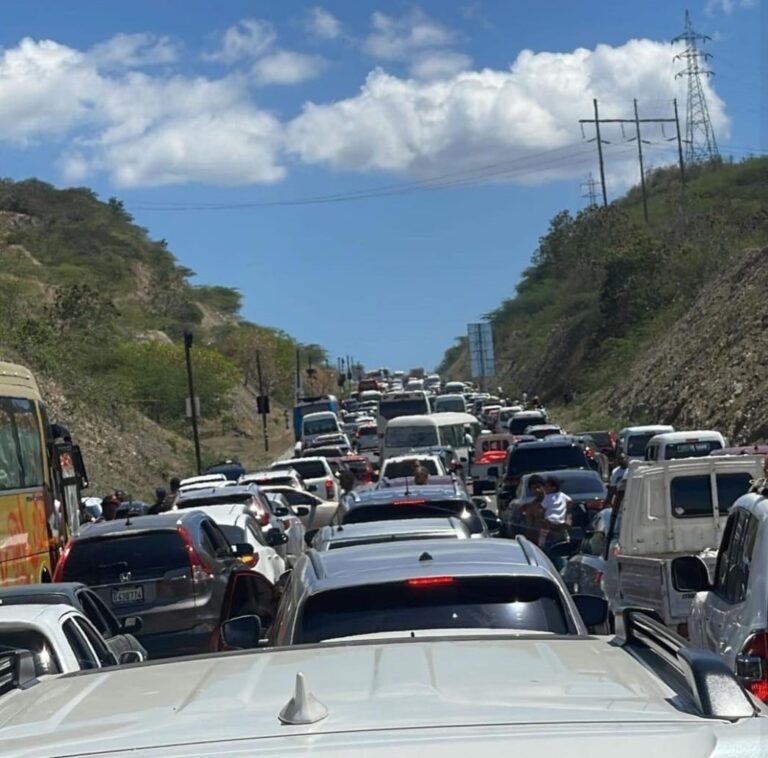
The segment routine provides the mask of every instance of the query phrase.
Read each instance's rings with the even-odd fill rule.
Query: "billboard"
[[[468,323],[468,345],[471,375],[472,378],[485,378],[495,376],[495,361],[492,330],[489,322]]]

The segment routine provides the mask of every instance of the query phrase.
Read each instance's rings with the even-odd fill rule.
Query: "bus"
[[[0,361],[0,586],[51,581],[55,564],[62,546],[79,523],[79,505],[80,487],[87,486],[85,471],[79,449],[72,443],[67,430],[63,426],[49,424],[39,387],[32,373],[22,366]]]

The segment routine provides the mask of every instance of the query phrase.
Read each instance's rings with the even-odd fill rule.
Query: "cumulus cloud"
[[[643,104],[668,102],[682,95],[684,84],[670,75],[670,46],[649,40],[633,40],[619,47],[600,45],[594,50],[578,49],[570,53],[547,53],[521,52],[509,70],[464,71],[444,79],[425,81],[399,78],[378,69],[371,73],[357,96],[327,104],[308,103],[287,128],[287,146],[302,162],[326,165],[336,170],[359,171],[384,170],[421,176],[497,162],[523,160],[549,150],[564,148],[581,140],[577,119],[590,117],[592,97],[600,98],[601,114],[629,115],[634,96]],[[705,82],[714,128],[721,133],[729,127],[722,102]],[[542,165],[547,177],[563,176],[563,170]]]
[[[442,51],[429,52],[418,56],[411,64],[409,70],[412,77],[427,80],[448,78],[468,69],[472,66],[472,57],[455,51],[444,50]]]
[[[320,39],[327,40],[333,40],[338,38],[342,32],[341,22],[329,11],[319,6],[314,6],[307,11],[306,26],[307,30],[314,36]]]
[[[371,17],[372,32],[366,37],[363,47],[368,54],[378,59],[395,61],[406,60],[423,50],[444,47],[456,41],[454,32],[428,16],[416,6],[401,18],[393,17],[377,11]]]
[[[289,51],[278,51],[273,54],[265,56],[256,61],[252,69],[254,83],[260,86],[275,85],[294,85],[319,76],[326,66],[326,62],[322,57]]]
[[[204,53],[202,58],[209,61],[231,64],[246,59],[253,59],[265,53],[272,45],[277,37],[275,29],[269,21],[257,19],[244,19],[225,30],[219,45],[215,50]]]
[[[177,44],[167,36],[158,37],[152,34],[146,33],[125,34],[120,33],[105,41],[94,46],[88,53],[88,57],[99,67],[136,67],[172,63],[178,59],[179,52]]]
[[[736,10],[741,9],[752,8],[757,6],[757,0],[708,0],[705,7],[705,13],[708,15],[715,15],[718,11],[729,15]]]

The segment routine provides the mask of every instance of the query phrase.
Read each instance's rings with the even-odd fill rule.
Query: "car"
[[[616,455],[616,451],[618,443],[618,438],[614,431],[606,430],[600,430],[598,431],[592,431],[578,432],[576,436],[582,436],[591,438],[599,448],[600,452],[608,457],[610,463],[614,462]]]
[[[69,604],[31,604],[0,606],[0,649],[28,649],[33,655],[35,677],[42,677],[116,665],[118,661],[92,623],[81,613]]]
[[[305,527],[297,514],[281,492],[263,492],[271,504],[273,513],[281,523],[286,539],[287,563],[292,566],[304,550],[304,541]]]
[[[142,629],[141,617],[129,617],[119,622],[111,610],[98,594],[81,582],[28,584],[0,588],[0,607],[20,605],[65,604],[70,605],[87,617],[101,635],[118,661],[125,652],[136,651],[146,658],[147,652],[133,635]]]
[[[712,430],[701,430],[697,431],[680,431],[655,435],[647,443],[644,456],[647,461],[659,461],[684,458],[709,456],[712,451],[726,448],[728,443],[720,432]]]
[[[508,423],[507,431],[511,434],[516,435],[525,433],[527,428],[534,425],[545,424],[548,422],[547,413],[543,410],[531,410],[527,411],[520,411],[513,414]]]
[[[193,509],[199,512],[205,514],[215,521],[229,541],[231,545],[248,544],[253,547],[253,553],[240,556],[242,563],[250,569],[263,575],[275,585],[287,569],[286,559],[276,550],[276,546],[268,544],[268,539],[248,505],[243,503],[232,504],[200,506]],[[287,532],[281,539],[288,543]],[[273,542],[278,538],[273,537]]]
[[[340,486],[328,461],[321,457],[303,457],[299,458],[290,458],[271,463],[270,470],[277,471],[291,468],[296,470],[301,476],[308,491],[315,492],[326,500],[338,500],[340,493]]]
[[[330,522],[338,507],[338,503],[334,501],[327,501],[322,499],[315,494],[302,490],[298,490],[283,485],[263,487],[262,491],[266,494],[273,492],[280,493],[294,510],[307,529],[326,525]]]
[[[724,663],[713,654],[690,647],[644,614],[634,610],[617,638],[576,635],[560,636],[496,631],[491,639],[481,628],[459,638],[361,639],[354,643],[334,643],[261,650],[84,672],[27,686],[16,673],[0,703],[0,733],[4,758],[63,755],[194,756],[206,758],[239,753],[294,756],[310,750],[319,758],[348,755],[454,758],[471,751],[486,758],[508,757],[511,744],[521,756],[565,755],[586,758],[609,751],[631,758],[652,754],[694,756],[762,756],[768,719],[764,708],[744,691]],[[241,645],[261,631],[250,616],[229,618],[222,626],[222,636]]]
[[[353,473],[357,482],[363,485],[367,485],[372,483],[375,475],[374,470],[368,457],[361,455],[347,455],[340,459],[340,464]]]
[[[675,430],[673,426],[656,424],[657,425],[647,425],[626,427],[620,430],[618,434],[618,445],[620,452],[622,452],[631,460],[637,459],[640,460],[644,459],[646,446],[651,438],[658,434],[674,432]]]
[[[521,479],[515,494],[502,514],[502,532],[507,536],[511,536],[521,529],[527,529],[523,516],[525,509],[535,498],[529,487],[531,476],[538,476],[544,479],[555,476],[560,482],[560,490],[572,499],[570,510],[571,522],[576,526],[587,526],[591,520],[593,513],[601,510],[606,506],[607,487],[596,471],[579,469],[565,470],[535,472],[524,475]]]
[[[455,412],[466,413],[466,402],[462,394],[441,394],[435,399],[434,412]]]
[[[564,434],[564,430],[559,425],[553,424],[535,424],[524,428],[524,434],[533,436],[538,439],[544,439],[554,435],[559,436]]]
[[[501,434],[482,434],[475,440],[474,454],[471,460],[470,469],[472,484],[473,495],[481,495],[488,490],[494,490],[507,455],[508,448],[515,442],[515,437],[506,433]]]
[[[316,436],[310,445],[305,445],[303,449],[306,449],[314,447],[322,447],[335,446],[350,449],[351,445],[349,437],[344,433],[324,434]]]
[[[435,637],[467,633],[480,629],[489,634],[517,632],[565,635],[587,634],[587,627],[603,623],[607,610],[605,600],[600,601],[601,612],[584,620],[563,581],[541,550],[521,537],[515,541],[452,539],[394,542],[319,552],[311,550],[296,566],[277,611],[270,638],[271,645],[315,644],[319,642],[370,637]],[[594,597],[587,599],[584,607],[591,606]]]
[[[144,626],[136,636],[152,658],[198,653],[208,650],[211,635],[218,623],[221,604],[229,574],[241,564],[239,557],[254,552],[248,544],[233,546],[212,518],[193,509],[187,512],[175,511],[128,521],[109,521],[87,525],[67,543],[56,567],[54,581],[79,581],[91,586],[119,619],[140,615]]]
[[[225,483],[229,480],[224,473],[213,473],[190,477],[181,480],[179,490],[181,492],[193,489],[210,487]]]
[[[582,446],[574,440],[553,438],[529,442],[519,443],[509,448],[504,469],[504,475],[497,492],[497,496],[500,514],[506,509],[516,492],[523,475],[543,471],[557,471],[578,469],[589,470],[590,466]]]
[[[239,483],[244,485],[251,484],[255,484],[260,487],[271,486],[280,486],[285,485],[299,489],[305,489],[305,485],[300,475],[297,471],[290,469],[276,471],[270,470],[253,472],[247,473],[240,477]]]
[[[348,524],[341,529],[337,526],[326,526],[320,529],[307,532],[306,539],[309,546],[319,551],[373,544],[430,539],[467,539],[470,535],[468,528],[458,518],[449,517],[445,518],[409,519],[353,524]]]
[[[376,423],[364,423],[359,426],[355,434],[354,443],[355,448],[359,451],[370,450],[378,450],[379,446],[379,439]]]
[[[338,525],[409,518],[425,518],[450,516],[459,518],[468,528],[473,537],[485,537],[501,528],[496,515],[488,509],[479,509],[457,481],[450,484],[435,484],[395,486],[384,489],[354,490],[343,497],[331,523]]]
[[[245,472],[243,465],[238,461],[230,459],[226,459],[215,464],[206,469],[204,474],[215,474],[219,473],[224,474],[227,480],[236,482]]]
[[[341,434],[341,428],[339,420],[334,411],[321,411],[303,416],[301,424],[301,436],[300,441],[303,448],[313,443],[314,439],[322,435],[335,434]]]

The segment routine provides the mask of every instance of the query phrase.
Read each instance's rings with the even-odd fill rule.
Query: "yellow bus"
[[[75,455],[71,441],[59,440],[60,446],[54,443],[40,391],[33,374],[23,366],[0,362],[0,586],[50,581],[60,548],[69,535],[67,512],[70,516],[79,498],[79,488],[75,482],[74,465],[63,471],[61,465],[70,465]],[[68,492],[63,492],[64,486],[70,487]]]

